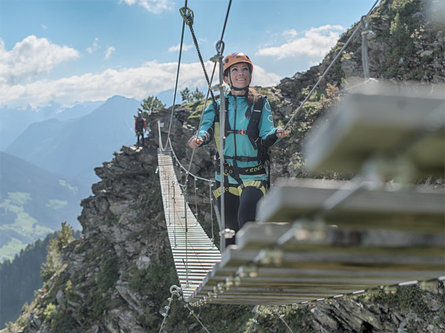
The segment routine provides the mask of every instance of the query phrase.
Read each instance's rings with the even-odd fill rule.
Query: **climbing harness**
[[[241,196],[243,190],[247,187],[254,187],[260,190],[265,196],[266,192],[266,186],[265,181],[257,180],[252,180],[244,182],[240,185],[232,184],[225,186],[224,187],[224,192],[226,193],[230,193],[236,196]],[[220,197],[221,195],[221,187],[217,187],[213,192],[213,194],[216,199]],[[219,185],[219,182],[217,182],[217,185]]]
[[[236,155],[232,156],[224,155],[224,172],[220,173],[224,175],[224,186],[228,186],[228,181],[227,176],[230,176],[235,179],[240,186],[242,186],[242,181],[239,175],[256,175],[267,174],[267,188],[270,188],[270,167],[268,149],[276,142],[277,137],[271,134],[266,140],[262,140],[259,136],[259,124],[261,119],[262,111],[264,104],[264,96],[259,95],[254,103],[247,111],[246,117],[249,117],[249,122],[246,130],[244,129],[239,130],[235,129],[231,129],[228,117],[228,111],[225,112],[224,140],[228,137],[229,134],[240,135],[247,135],[253,148],[257,150],[257,157],[247,156],[242,156]],[[246,162],[258,162],[257,166],[243,168],[238,166],[237,161]],[[220,127],[220,112],[215,112],[215,118],[214,125],[216,128]],[[216,163],[220,162],[221,149],[218,145],[218,152],[216,155]],[[233,163],[231,164],[226,161],[226,159],[232,159]],[[228,97],[225,97],[225,104],[228,105]],[[267,166],[267,173],[266,170],[266,164]]]

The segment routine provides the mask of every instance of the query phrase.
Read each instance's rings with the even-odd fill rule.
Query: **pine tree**
[[[46,262],[42,265],[41,270],[41,276],[44,281],[48,281],[57,271],[61,269],[62,265],[61,256],[63,247],[69,243],[74,240],[72,228],[65,222],[62,222],[61,229],[58,233],[56,238],[51,238],[48,245],[47,250],[47,257]]]
[[[158,111],[164,108],[165,108],[165,106],[157,97],[153,96],[148,96],[147,98],[143,100],[143,102],[138,110],[141,113],[147,113],[147,115]]]

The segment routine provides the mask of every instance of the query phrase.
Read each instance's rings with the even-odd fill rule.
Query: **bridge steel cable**
[[[197,128],[198,132],[201,127],[205,110],[207,106],[207,102],[209,97],[209,92],[211,96],[213,104],[216,106],[216,102],[215,97],[212,90],[212,84],[216,69],[217,61],[214,61],[214,65],[212,71],[210,79],[208,77],[201,54],[197,40],[193,29],[192,24],[189,24],[190,29],[195,45],[202,68],[207,81],[208,85],[205,102],[201,114],[199,124]],[[222,56],[224,49],[224,44],[223,39],[227,24],[231,6],[232,0],[229,0],[229,2],[221,34],[220,38],[216,45],[217,55],[210,60],[218,59]],[[187,182],[188,176],[189,175],[192,163],[194,157],[195,149],[193,149],[189,164],[188,170],[186,174],[185,182]]]
[[[178,64],[178,69],[176,79],[175,95],[174,100],[176,99],[177,86],[179,75],[180,62],[183,42],[183,38],[185,23],[189,26],[192,36],[198,55],[208,86],[205,103],[201,113],[198,130],[201,126],[204,112],[206,108],[210,92],[213,102],[216,106],[216,100],[211,88],[212,83],[216,68],[216,60],[213,68],[211,78],[209,79],[204,63],[195,33],[193,27],[193,19],[194,21],[193,13],[187,6],[187,1],[186,5],[180,9],[180,13],[183,18],[183,29],[181,37],[181,41],[180,54]],[[169,146],[172,152],[174,157],[181,169],[183,169],[186,173],[183,186],[180,187],[185,191],[187,185],[189,174],[195,179],[195,183],[197,179],[208,181],[211,185],[212,180],[203,178],[190,173],[195,151],[193,148],[188,168],[185,168],[178,159],[174,151],[170,138],[171,129],[174,110],[174,105],[173,105],[171,114],[167,140],[165,146],[165,147]],[[222,55],[224,48],[224,44],[223,40],[231,7],[231,0],[230,0],[228,5],[221,35],[216,47],[220,65],[221,65]],[[213,234],[213,224],[212,227],[212,239],[214,239]],[[219,219],[223,221],[223,218]],[[221,223],[220,228],[221,230]]]
[[[176,80],[173,103],[170,119],[167,139],[164,147],[161,140],[161,147],[164,151],[168,144],[173,152],[173,148],[171,144],[170,138],[172,122],[174,111],[178,84],[180,67],[184,36],[185,24],[189,26],[203,71],[208,85],[208,89],[198,128],[199,129],[202,123],[203,115],[207,105],[207,101],[210,93],[214,104],[216,101],[211,88],[211,86],[216,68],[216,62],[213,68],[211,78],[209,79],[205,68],[204,63],[193,27],[193,13],[187,6],[187,0],[184,7],[180,9],[180,13],[183,18],[183,23],[181,37],[180,48],[177,71]],[[227,24],[228,18],[230,11],[232,0],[229,0],[229,2],[220,39],[217,44],[217,51],[219,47],[221,54],[223,51],[223,46],[221,49],[222,42]],[[187,181],[189,174],[196,179],[204,180],[204,179],[190,173],[191,166],[194,155],[194,151],[193,149],[188,169],[182,167],[186,173],[185,184]],[[175,153],[175,159],[179,162]]]
[[[204,74],[208,84],[208,89],[198,128],[198,132],[201,127],[202,122],[207,103],[209,92],[210,92],[216,110],[216,102],[215,97],[211,88],[212,83],[216,68],[218,62],[220,66],[220,86],[219,84],[221,102],[220,107],[220,112],[224,113],[223,89],[222,70],[222,56],[224,49],[224,44],[223,39],[230,11],[232,1],[230,0],[228,6],[224,22],[220,40],[216,43],[217,55],[211,59],[214,63],[211,79],[209,79],[194,31],[193,26],[193,12],[181,9],[181,14],[189,27]],[[221,198],[220,200],[221,206],[219,223],[221,239],[220,240],[220,247],[222,251],[224,248],[224,239],[222,238],[222,234],[224,227],[223,223],[224,219],[224,191],[221,187]],[[195,150],[193,148],[188,169],[185,176],[184,183],[186,187],[194,156]],[[221,129],[221,133],[224,133],[224,116],[219,116],[222,118]],[[222,135],[221,134],[220,142],[221,151],[223,151],[224,144]],[[220,173],[223,174],[223,158],[221,158]]]
[[[176,97],[178,86],[180,68],[182,55],[183,44],[185,28],[185,21],[183,21],[181,37],[179,55],[177,70],[176,77],[175,88],[174,92],[173,103],[170,118],[169,127],[165,146],[167,146],[167,142],[169,141],[171,131],[172,121],[174,113],[176,101]],[[187,7],[187,0],[185,0],[185,7]],[[161,149],[162,147],[162,143],[160,139],[161,145]]]
[[[301,110],[312,95],[315,90],[330,70],[336,61],[340,56],[356,34],[364,26],[361,24],[357,24],[357,25],[353,32],[346,42],[331,62],[322,75],[316,83],[312,88],[306,97],[296,110],[293,113],[291,117],[285,126],[284,130],[288,128],[288,127]],[[365,16],[365,22],[380,0],[376,0],[371,8]]]

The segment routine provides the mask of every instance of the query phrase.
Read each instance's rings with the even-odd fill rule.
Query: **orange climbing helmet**
[[[223,63],[223,71],[225,76],[226,74],[228,69],[233,65],[239,63],[245,63],[249,64],[251,74],[253,70],[253,64],[249,57],[245,54],[240,52],[236,52],[234,53],[229,54],[224,58]]]

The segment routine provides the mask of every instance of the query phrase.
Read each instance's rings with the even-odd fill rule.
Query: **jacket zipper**
[[[236,156],[237,158],[237,153],[236,136],[236,129],[237,111],[237,96],[234,96],[234,124],[233,128],[234,127],[233,131],[234,131],[233,135],[234,139],[234,158],[233,163],[235,167],[237,165]]]

